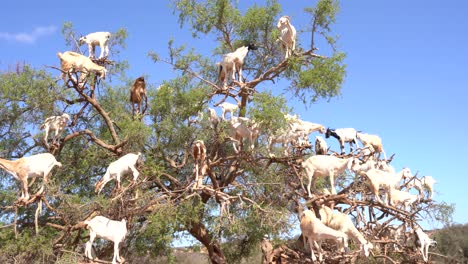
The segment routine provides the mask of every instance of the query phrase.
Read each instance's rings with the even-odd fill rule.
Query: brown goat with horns
[[[135,117],[135,114],[139,114],[143,115],[146,111],[147,107],[147,97],[146,84],[143,76],[141,76],[136,79],[130,91],[130,101],[132,105],[132,112]],[[145,104],[143,110],[141,110],[142,103],[143,101],[143,96],[145,100]],[[135,104],[137,105],[136,110],[135,112]]]

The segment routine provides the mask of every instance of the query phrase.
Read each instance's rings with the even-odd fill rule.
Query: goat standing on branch
[[[139,151],[137,154],[131,153],[125,155],[110,164],[107,169],[105,174],[101,180],[96,183],[95,188],[95,192],[100,193],[106,183],[113,179],[117,179],[117,188],[120,189],[121,176],[126,173],[131,171],[133,175],[133,183],[135,183],[139,175],[139,173],[136,166],[141,155]]]
[[[61,62],[61,69],[62,73],[61,76],[66,83],[68,74],[74,71],[79,71],[81,73],[78,85],[81,88],[89,72],[93,72],[97,74],[101,79],[105,79],[107,72],[106,68],[95,63],[89,58],[78,53],[70,51],[63,52],[65,53],[58,52],[57,55]],[[78,81],[72,78],[75,83]]]
[[[415,236],[416,234],[416,239],[415,243],[417,247],[419,247],[421,253],[423,258],[424,262],[428,263],[428,251],[430,246],[437,246],[437,242],[432,239],[418,226],[414,229]]]
[[[142,115],[146,112],[147,106],[147,95],[146,84],[143,76],[141,76],[136,79],[130,91],[130,101],[132,105],[132,110],[133,116],[138,115]],[[141,108],[143,101],[143,97],[145,101],[143,111]],[[135,103],[137,107],[135,112]]]
[[[231,80],[235,80],[235,74],[237,73],[239,82],[243,83],[242,71],[244,60],[250,50],[257,50],[257,47],[253,44],[249,44],[248,46],[244,46],[240,47],[233,52],[225,54],[222,60],[219,64],[218,81],[224,85],[222,86],[226,88],[228,76],[231,75]]]
[[[27,157],[23,157],[19,159],[12,161],[4,159],[0,159],[0,168],[4,170],[13,176],[17,180],[21,182],[22,186],[22,192],[20,200],[27,201],[30,196],[28,192],[28,178],[39,177],[44,177],[44,183],[47,183],[49,173],[56,165],[60,167],[63,165],[56,160],[52,154],[48,153],[43,153]]]
[[[358,132],[357,134],[356,132],[356,137],[360,140],[363,145],[364,148],[368,148],[373,155],[374,153],[377,157],[380,156],[380,153],[383,153],[385,161],[386,160],[387,160],[386,154],[384,150],[382,145],[382,141],[380,137],[376,135],[374,135]]]
[[[282,16],[279,20],[277,24],[278,31],[279,29],[280,31],[281,36],[277,39],[277,43],[279,41],[282,49],[285,55],[285,59],[289,58],[293,53],[295,49],[296,41],[296,30],[294,26],[290,23],[290,17],[288,16]]]
[[[369,250],[373,248],[373,244],[366,240],[362,234],[358,230],[355,226],[349,215],[337,211],[335,212],[330,208],[323,205],[322,206],[319,211],[319,213],[321,218],[321,222],[331,228],[342,232],[349,236],[355,243],[359,242],[361,251],[364,256],[369,257]]]
[[[343,155],[345,154],[344,147],[344,143],[349,143],[350,147],[350,153],[353,152],[353,142],[358,147],[359,147],[357,141],[357,131],[353,128],[349,128],[333,129],[327,128],[325,135],[326,138],[329,138],[330,136],[334,137],[338,140],[340,145],[341,153]]]
[[[114,252],[112,262],[112,264],[122,263],[123,262],[119,254],[119,245],[124,239],[127,233],[126,220],[117,221],[111,220],[103,216],[97,216],[92,219],[84,222],[86,224],[86,228],[90,230],[90,240],[86,243],[85,252],[85,256],[90,259],[94,260],[92,256],[92,243],[96,237],[103,238],[110,241],[114,241]]]
[[[300,216],[300,226],[302,233],[304,241],[304,247],[307,245],[305,240],[308,240],[311,252],[311,258],[314,263],[316,259],[313,248],[314,243],[319,253],[319,261],[322,262],[322,255],[321,242],[326,239],[329,239],[337,241],[341,248],[348,249],[348,236],[344,233],[340,231],[335,230],[327,226],[321,222],[321,220],[316,217],[314,212],[310,210],[304,210]]]
[[[48,117],[40,127],[41,130],[45,130],[44,142],[48,147],[48,137],[49,133],[54,132],[55,132],[52,142],[52,144],[56,144],[56,142],[63,131],[67,125],[67,121],[70,121],[70,116],[65,113],[60,116],[54,116]]]
[[[203,141],[204,140],[196,140],[193,144],[192,143],[191,154],[194,160],[196,178],[195,179],[195,188],[199,188],[202,184],[203,180],[203,177],[206,171],[206,165],[205,167],[206,157],[206,151],[207,153],[206,147]]]
[[[334,156],[322,155],[315,155],[302,162],[301,165],[305,170],[306,174],[308,178],[308,183],[307,190],[309,197],[312,197],[311,190],[311,185],[315,185],[315,183],[318,177],[324,177],[329,176],[330,180],[331,188],[331,193],[336,195],[336,190],[334,184],[335,175],[337,176],[344,172],[346,168],[350,169],[353,162],[354,158],[342,159]]]
[[[95,32],[82,37],[79,40],[79,44],[80,46],[86,43],[88,45],[89,55],[90,58],[95,58],[95,47],[99,44],[101,51],[99,58],[107,57],[109,52],[108,43],[111,36],[112,35],[108,32]]]

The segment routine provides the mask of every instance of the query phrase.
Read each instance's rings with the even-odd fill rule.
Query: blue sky
[[[468,8],[468,1],[414,1],[367,1],[343,1],[333,31],[340,36],[338,44],[341,50],[346,52],[347,76],[340,97],[328,101],[320,101],[307,109],[291,102],[295,110],[303,119],[335,128],[353,127],[363,131],[381,136],[387,155],[397,153],[392,165],[398,170],[405,166],[422,175],[430,175],[437,179],[435,200],[457,204],[454,221],[460,223],[468,223],[468,201],[463,193],[467,186],[468,170],[462,166],[468,164],[468,124],[466,115],[468,111],[468,74],[466,64],[468,57],[468,20],[465,13]],[[147,56],[148,51],[156,51],[165,56],[169,39],[174,38],[177,44],[186,44],[197,49],[207,55],[211,54],[208,48],[214,39],[206,38],[193,40],[188,30],[179,28],[177,17],[173,16],[165,1],[91,1],[77,2],[68,5],[62,1],[4,1],[0,18],[0,70],[4,70],[18,62],[25,62],[39,68],[46,66],[59,66],[56,52],[68,50],[60,32],[63,22],[72,22],[75,29],[83,34],[98,31],[115,31],[123,27],[128,31],[127,49],[122,52],[121,58],[130,61],[129,77],[137,77],[144,74],[149,76],[148,81],[156,85],[173,73],[169,66],[161,63],[155,64]],[[312,1],[298,0],[283,0],[283,14],[290,15],[297,30],[305,27],[309,21],[303,11],[303,7],[311,5]],[[299,41],[304,46],[308,46],[309,36],[305,33],[300,35]],[[335,149],[339,149],[332,140],[327,141]],[[242,5],[252,1],[239,0]],[[221,58],[213,58],[214,64]]]

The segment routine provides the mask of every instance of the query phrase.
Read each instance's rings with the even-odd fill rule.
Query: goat
[[[308,178],[308,184],[307,189],[309,197],[312,197],[310,189],[312,184],[315,185],[315,182],[318,177],[324,177],[329,176],[330,180],[331,188],[331,193],[336,195],[336,190],[334,184],[334,177],[339,175],[344,172],[346,168],[351,169],[353,158],[344,159],[333,156],[323,155],[315,155],[302,162],[301,165],[305,170],[306,174]]]
[[[426,262],[428,261],[428,251],[430,246],[437,246],[437,242],[429,237],[419,226],[415,226],[417,227],[413,230],[416,235],[416,244],[419,248],[423,258],[423,261]]]
[[[75,71],[80,71],[81,73],[79,82],[81,86],[89,72],[95,72],[101,79],[105,79],[107,72],[106,68],[102,66],[96,64],[89,58],[78,53],[70,51],[63,52],[65,53],[58,52],[57,55],[61,62],[61,70],[62,72],[61,77],[66,83],[67,79],[66,78],[70,72]],[[74,83],[77,80],[73,79]]]
[[[20,200],[28,200],[30,196],[28,192],[28,178],[39,177],[44,177],[44,183],[47,183],[49,174],[54,167],[55,166],[62,167],[61,163],[57,161],[53,155],[49,153],[42,153],[27,157],[23,157],[13,161],[0,158],[0,168],[4,170],[8,173],[12,175],[16,180],[21,182],[22,186],[22,192]]]
[[[328,152],[328,146],[325,140],[320,136],[316,136],[315,145],[315,151],[316,155],[326,155]]]
[[[221,116],[222,120],[226,120],[225,116],[226,112],[230,112],[231,116],[231,118],[238,109],[240,107],[236,104],[233,104],[228,102],[224,102],[220,104],[219,107],[221,107],[222,111],[222,115]]]
[[[279,20],[277,24],[277,27],[281,34],[281,36],[276,40],[280,42],[280,44],[281,48],[285,54],[285,59],[292,55],[293,51],[295,50],[296,40],[296,30],[294,26],[290,23],[290,17],[288,16],[282,16]]]
[[[389,201],[391,205],[396,207],[397,205],[402,204],[404,205],[405,210],[408,210],[409,205],[410,206],[419,200],[419,196],[418,195],[410,194],[409,192],[398,190],[391,186],[390,189],[390,197]]]
[[[208,109],[209,113],[209,119],[211,123],[213,126],[213,128],[216,128],[219,122],[219,118],[215,110],[216,109],[210,108]]]
[[[111,33],[107,32],[95,32],[79,38],[79,45],[81,46],[86,43],[88,46],[89,53],[89,57],[94,58],[95,56],[94,52],[97,45],[99,45],[101,50],[99,58],[107,57],[109,52],[108,43],[111,36]]]
[[[311,252],[311,258],[314,263],[316,259],[313,249],[313,242],[318,249],[319,255],[319,261],[322,262],[321,242],[326,239],[331,239],[336,241],[340,244],[340,248],[344,247],[347,251],[348,245],[348,238],[346,234],[340,231],[335,230],[329,227],[324,224],[316,217],[314,212],[310,210],[304,210],[301,215],[300,220],[300,226],[302,233],[304,241],[304,246],[306,246],[306,240],[308,240],[309,245]]]
[[[325,133],[326,130],[324,126],[320,124],[313,123],[311,122],[305,121],[298,119],[297,121],[293,122],[290,123],[290,128],[294,131],[303,131],[307,136],[311,134],[313,132],[317,131],[322,134]]]
[[[257,48],[254,44],[250,44],[247,46],[243,46],[238,48],[233,52],[228,53],[224,55],[222,61],[218,65],[219,69],[218,76],[218,81],[223,84],[223,87],[226,87],[228,76],[231,75],[231,80],[235,80],[235,74],[238,73],[238,81],[242,83],[243,82],[242,71],[244,60],[250,50],[257,50]]]
[[[411,178],[412,174],[409,168],[403,168],[399,173],[393,174],[387,171],[383,171],[378,169],[371,169],[367,171],[363,171],[359,172],[360,175],[364,175],[370,180],[370,184],[371,190],[375,198],[378,202],[382,203],[382,202],[379,196],[379,190],[381,186],[389,190],[392,188],[398,188],[398,185],[402,178]],[[352,170],[355,171],[355,167],[352,166]]]
[[[259,134],[260,133],[259,124],[249,120],[251,119],[232,116],[230,122],[232,137],[241,144],[242,144],[244,138],[248,138],[250,143],[250,147],[253,151],[254,147],[254,142]],[[241,146],[238,150],[234,142],[233,141],[233,147],[236,153],[240,152]]]
[[[357,229],[349,216],[349,215],[339,212],[335,212],[330,208],[326,206],[322,205],[322,206],[319,210],[320,217],[322,223],[335,230],[340,231],[344,233],[349,237],[355,241],[360,243],[361,247],[360,247],[363,254],[367,257],[369,256],[369,249],[373,249],[373,244],[366,240],[364,237]]]
[[[329,138],[330,136],[335,137],[339,142],[342,156],[344,153],[345,155],[344,149],[344,145],[345,143],[349,143],[350,147],[350,152],[353,152],[353,142],[358,147],[359,147],[357,141],[357,131],[353,128],[349,128],[333,129],[327,128],[325,135],[326,138]]]
[[[203,176],[204,176],[206,169],[205,165],[206,157],[206,151],[207,153],[206,147],[203,141],[204,140],[197,140],[192,144],[191,153],[191,154],[194,160],[196,177],[195,182],[195,186],[198,187],[202,185]],[[199,178],[199,174],[201,174],[202,178]]]
[[[85,252],[85,256],[90,259],[94,260],[92,254],[92,246],[93,242],[96,237],[102,238],[114,242],[114,252],[112,262],[112,264],[116,264],[117,262],[122,263],[122,260],[119,254],[119,245],[125,238],[127,231],[126,221],[124,218],[120,221],[111,220],[103,216],[96,216],[90,220],[84,221],[86,228],[90,230],[90,240],[86,243]]]
[[[433,192],[434,191],[433,187],[436,182],[431,176],[424,176],[420,179],[414,178],[408,183],[407,188],[409,189],[413,187],[415,187],[418,191],[421,196],[422,194],[422,192],[424,188],[427,188],[429,196],[428,197],[429,200],[432,200]]]
[[[377,154],[383,153],[385,161],[386,160],[387,160],[386,154],[384,150],[382,145],[382,141],[380,137],[376,135],[372,135],[364,133],[359,132],[355,134],[358,140],[359,139],[363,145],[364,148],[369,148],[372,154],[373,153],[379,153]]]
[[[303,132],[299,131],[293,131],[289,129],[285,132],[279,133],[279,135],[270,135],[268,138],[268,149],[271,157],[275,156],[271,153],[272,151],[272,147],[274,143],[282,143],[284,150],[284,155],[288,155],[289,146],[290,142],[293,146],[303,146],[307,144],[308,143],[307,138]]]
[[[117,186],[120,190],[120,179],[122,175],[130,171],[132,172],[133,176],[133,182],[136,182],[137,178],[138,178],[139,174],[138,170],[136,169],[136,165],[141,156],[140,151],[136,154],[132,153],[128,153],[115,161],[110,163],[102,179],[96,183],[95,188],[95,192],[100,193],[103,188],[106,184],[108,182],[113,179],[117,179]]]
[[[146,112],[147,106],[147,93],[145,80],[143,76],[141,76],[136,79],[130,91],[130,101],[132,105],[132,111],[133,115],[137,114],[142,114],[142,115]],[[145,106],[141,113],[140,113],[141,109],[141,106],[143,102],[143,97],[145,101]],[[137,107],[135,112],[135,103]]]
[[[67,125],[67,121],[70,121],[70,116],[65,113],[60,116],[54,116],[48,117],[40,127],[41,130],[45,130],[44,142],[47,144],[47,141],[49,133],[54,132],[55,132],[53,139],[53,144],[55,144],[59,136],[63,131]]]

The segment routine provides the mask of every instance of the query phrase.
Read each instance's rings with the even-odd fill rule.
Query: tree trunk
[[[216,264],[225,264],[226,260],[224,255],[221,249],[219,242],[213,239],[206,229],[203,224],[196,222],[192,222],[189,230],[190,234],[196,238],[199,241],[207,248],[211,263]]]

